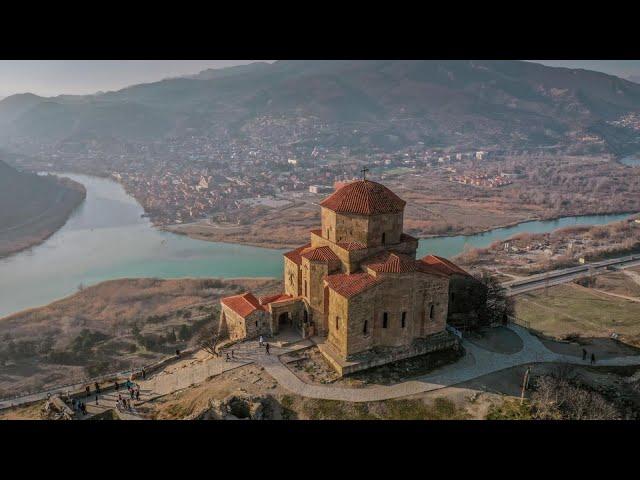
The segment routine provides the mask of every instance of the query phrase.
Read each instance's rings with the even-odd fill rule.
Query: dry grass
[[[597,293],[575,285],[558,285],[550,288],[546,291],[540,290],[516,296],[516,314],[519,318],[530,322],[531,328],[553,337],[561,338],[574,333],[587,337],[607,337],[614,332],[626,336],[633,337],[640,334],[640,303],[630,301]]]

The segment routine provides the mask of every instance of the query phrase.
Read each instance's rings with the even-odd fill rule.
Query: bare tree
[[[207,352],[216,357],[219,357],[218,346],[223,342],[224,338],[219,329],[215,328],[203,328],[198,335],[197,340],[199,346]]]
[[[481,318],[482,323],[486,324],[495,323],[507,323],[509,318],[514,315],[514,306],[513,299],[507,295],[507,291],[501,284],[497,277],[484,270],[478,280],[485,286],[486,292],[486,303],[479,313]]]

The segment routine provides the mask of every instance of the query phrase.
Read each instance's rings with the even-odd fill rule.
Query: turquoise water
[[[626,165],[631,166],[640,166],[640,156],[638,155],[631,155],[621,159],[620,162]]]
[[[86,186],[87,197],[64,226],[44,243],[26,251],[0,260],[0,317],[27,308],[43,305],[77,291],[79,285],[90,285],[106,280],[128,277],[151,277],[168,278],[191,277],[279,277],[282,273],[282,251],[230,244],[201,241],[155,229],[147,218],[142,218],[143,209],[119,184],[111,180],[75,174],[66,175]],[[490,232],[471,236],[443,237],[421,240],[418,254],[432,253],[448,257],[462,252],[466,245],[481,247],[519,232],[542,232],[569,225],[606,223],[624,218],[628,215],[602,215],[604,216],[570,217],[553,221],[524,223],[514,227],[494,230]]]

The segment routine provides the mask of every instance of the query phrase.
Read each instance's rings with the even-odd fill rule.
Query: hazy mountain
[[[530,62],[512,61],[342,61],[280,61],[272,64],[260,63],[206,71],[188,78],[175,78],[92,96],[57,97],[49,99],[33,96],[12,96],[0,101],[0,140],[37,137],[46,142],[75,137],[109,137],[143,140],[181,132],[186,128],[205,128],[214,124],[240,128],[258,116],[273,115],[288,117],[313,116],[335,125],[345,122],[358,122],[358,128],[369,136],[367,140],[374,143],[395,136],[400,143],[421,140],[428,144],[474,143],[479,144],[546,145],[561,141],[571,131],[594,131],[604,136],[613,148],[622,148],[632,134],[605,123],[626,113],[640,111],[640,85],[617,77],[591,71],[549,67]]]
[[[632,82],[639,83],[640,85],[640,75],[629,75],[626,79]]]

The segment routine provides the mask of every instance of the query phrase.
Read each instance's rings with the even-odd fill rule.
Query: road
[[[501,284],[507,289],[507,295],[512,296],[538,289],[570,282],[574,280],[585,276],[602,274],[612,269],[628,268],[636,266],[640,266],[640,255],[632,255],[581,265],[581,266],[551,271],[541,274],[530,276],[525,279],[509,281]]]

